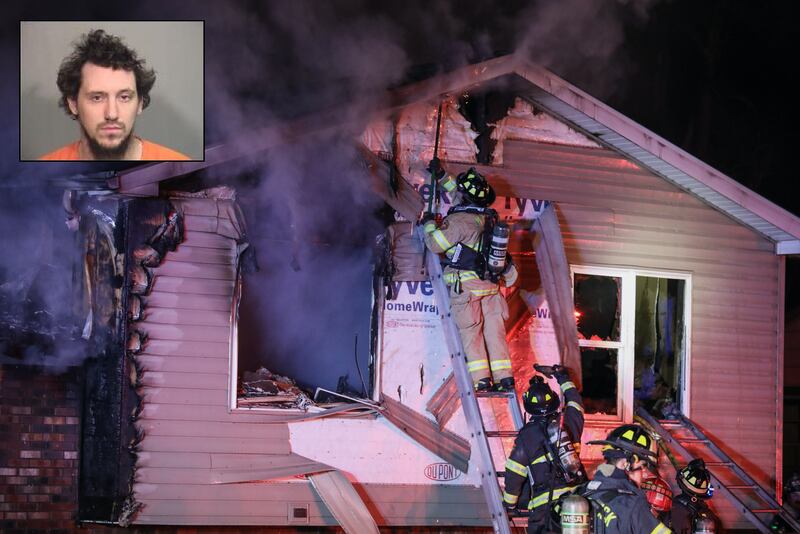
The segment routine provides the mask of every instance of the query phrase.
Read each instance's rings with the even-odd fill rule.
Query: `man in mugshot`
[[[134,135],[134,127],[137,116],[150,104],[150,92],[156,80],[155,71],[145,68],[145,61],[138,58],[136,52],[125,45],[120,38],[108,34],[101,30],[92,30],[78,41],[72,54],[64,59],[58,72],[57,83],[62,95],[59,104],[80,127],[80,139],[43,156],[41,160],[184,160],[190,159],[183,154]]]

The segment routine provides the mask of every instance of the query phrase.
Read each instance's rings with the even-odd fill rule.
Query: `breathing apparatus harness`
[[[443,263],[459,271],[474,271],[481,280],[488,280],[494,283],[499,282],[500,278],[508,269],[512,263],[511,255],[507,253],[508,231],[507,225],[499,220],[497,212],[493,208],[470,205],[452,206],[448,211],[448,216],[454,213],[467,213],[484,216],[484,227],[476,250],[460,241],[452,249],[452,255],[444,258]],[[456,292],[460,293],[460,275],[456,283]]]

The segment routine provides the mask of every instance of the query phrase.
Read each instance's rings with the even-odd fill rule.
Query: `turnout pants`
[[[479,280],[466,282],[462,286],[462,293],[455,293],[454,286],[450,287],[451,310],[460,333],[473,383],[485,378],[492,377],[495,382],[512,376],[511,362],[506,341],[505,321],[508,317],[508,307],[504,297],[498,291],[498,285]]]

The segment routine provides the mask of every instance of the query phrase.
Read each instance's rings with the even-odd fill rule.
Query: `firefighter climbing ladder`
[[[729,499],[736,509],[747,517],[760,532],[767,533],[771,532],[768,524],[773,514],[778,514],[796,532],[800,532],[800,523],[738,465],[707,436],[687,418],[681,415],[678,420],[659,422],[644,410],[640,408],[635,413],[658,434],[671,450],[676,450],[688,461],[694,457],[708,457],[703,454],[692,455],[684,445],[693,444],[703,447],[719,459],[705,462],[711,473],[716,488]],[[736,491],[753,492],[766,504],[768,508],[751,508],[743,499],[744,495],[737,495]],[[719,469],[727,469],[742,481],[734,484],[726,484],[713,472]],[[688,430],[692,437],[677,437],[670,432],[670,428],[677,430],[681,428]]]
[[[490,441],[490,451],[491,449],[491,438],[497,439],[501,454],[493,458],[501,459],[503,470],[505,461],[507,458],[503,440],[509,438],[516,438],[518,432],[524,424],[524,420],[516,394],[513,390],[508,392],[476,392],[476,397],[489,399],[490,402],[495,399],[501,399],[505,400],[510,418],[510,422],[512,426],[512,430],[502,430],[504,429],[491,430],[487,429],[485,432]],[[522,520],[528,518],[526,513],[517,511],[516,515],[509,519],[514,524],[515,519]],[[494,403],[492,403],[492,409],[496,416],[495,421],[500,420],[496,411]],[[504,473],[497,471],[498,478],[504,478]],[[495,469],[498,469],[497,463],[495,463]],[[481,415],[485,411],[481,410]]]
[[[463,348],[457,326],[450,312],[449,294],[443,279],[441,266],[437,254],[426,254],[426,266],[431,280],[447,346],[462,406],[467,424],[478,450],[470,459],[476,463],[481,479],[481,487],[490,513],[494,532],[500,534],[511,534],[511,529],[507,514],[502,504],[503,500],[493,459],[478,402],[468,370]],[[419,241],[424,242],[422,226],[417,226]],[[515,398],[514,403],[519,414],[519,408]],[[519,417],[521,427],[521,413]]]

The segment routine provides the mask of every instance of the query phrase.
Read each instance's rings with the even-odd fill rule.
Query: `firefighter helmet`
[[[657,476],[643,480],[640,487],[645,493],[647,500],[650,505],[651,509],[658,513],[663,513],[671,510],[673,493],[668,483],[663,479]]]
[[[482,207],[488,207],[493,203],[496,197],[493,189],[489,184],[485,177],[479,173],[471,166],[467,171],[460,173],[457,177],[457,190],[463,194],[469,203]]]
[[[682,490],[688,494],[700,498],[706,498],[710,497],[710,474],[705,465],[704,461],[698,458],[690,461],[688,465],[682,469],[677,474],[677,481]]]
[[[651,461],[655,459],[656,455],[650,450],[653,438],[644,428],[639,425],[633,424],[625,424],[614,429],[610,432],[605,440],[598,440],[587,442],[590,444],[595,444],[604,445],[603,451],[614,449],[624,451],[627,456],[631,454],[636,455],[635,459],[629,457],[630,461],[634,462],[639,459],[647,461]]]
[[[558,410],[560,406],[560,400],[558,396],[549,386],[542,377],[537,375],[530,380],[528,389],[523,395],[523,401],[524,409],[530,414],[535,417],[546,417],[555,414]]]

